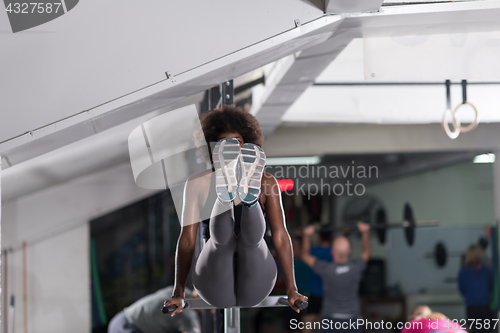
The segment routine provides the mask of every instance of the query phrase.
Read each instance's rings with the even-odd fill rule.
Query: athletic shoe
[[[265,152],[257,145],[250,143],[244,143],[241,148],[240,158],[241,164],[241,176],[238,189],[238,195],[243,203],[250,206],[258,200],[261,192],[261,181],[264,170],[266,158]]]
[[[237,170],[240,153],[240,146],[238,140],[235,138],[227,138],[218,142],[215,146],[212,154],[216,177],[216,192],[220,201],[224,203],[229,203],[233,201],[237,194],[237,189],[238,185],[236,172]]]

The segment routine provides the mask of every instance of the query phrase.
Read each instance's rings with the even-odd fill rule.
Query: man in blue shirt
[[[482,325],[472,325],[470,332],[491,332],[493,315],[490,309],[490,303],[493,290],[493,273],[490,267],[484,265],[484,253],[482,249],[479,245],[472,245],[466,250],[464,267],[459,271],[458,282],[460,292],[464,296],[467,309],[467,318],[478,320]],[[490,325],[486,325],[488,321]],[[489,326],[489,328],[484,327]]]

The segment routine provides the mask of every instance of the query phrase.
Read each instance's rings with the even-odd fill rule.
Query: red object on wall
[[[293,189],[294,185],[294,181],[291,179],[277,179],[278,184],[280,189],[280,191],[288,191]]]

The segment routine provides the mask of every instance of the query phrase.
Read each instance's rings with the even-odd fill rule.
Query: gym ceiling
[[[388,1],[294,0],[233,2],[229,1],[166,2],[159,0],[138,6],[134,0],[118,1],[84,1],[61,18],[16,34],[0,33],[0,111],[0,152],[3,157],[2,187],[6,186],[12,198],[119,164],[128,163],[127,137],[132,130],[145,121],[165,112],[201,101],[203,90],[233,78],[236,87],[264,74],[265,82],[244,93],[252,101],[250,111],[260,120],[267,137],[265,149],[269,156],[381,154],[456,152],[453,158],[458,160],[475,152],[498,149],[500,138],[499,85],[477,85],[472,83],[500,81],[498,63],[489,67],[492,52],[498,57],[500,45],[500,1]],[[480,111],[481,124],[473,131],[451,141],[443,132],[440,124],[445,108],[445,78],[457,83],[464,79],[469,80],[469,98]],[[451,91],[453,106],[461,102],[461,86],[454,84]],[[6,13],[0,14],[0,31],[10,31]],[[450,42],[452,47],[435,48]],[[424,161],[432,155],[423,154]],[[441,159],[449,161],[448,154]]]

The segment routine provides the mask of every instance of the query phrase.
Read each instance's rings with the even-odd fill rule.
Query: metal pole
[[[240,308],[226,308],[228,309],[224,309],[224,326],[225,328],[224,333],[240,333]]]
[[[156,197],[149,197],[146,205],[147,219],[146,224],[147,222],[148,256],[148,294],[156,290],[156,282],[153,287],[153,272],[156,260],[156,234],[155,230],[156,210]]]
[[[8,320],[9,322],[8,313],[9,306],[8,293],[8,259],[7,250],[5,249],[2,253],[1,259],[3,259],[2,262],[2,268],[4,268],[4,273],[2,282],[3,282],[0,289],[0,294],[3,290],[4,296],[4,303],[3,310],[4,308],[3,317],[3,331],[1,331],[7,333],[8,329]]]
[[[498,238],[500,241],[500,150],[495,152],[496,159],[493,165],[493,176],[494,198],[494,203],[495,220],[497,228]],[[498,267],[500,267],[500,262],[497,262]],[[500,315],[499,311],[496,315]],[[500,330],[497,328],[497,332]],[[500,251],[500,245],[499,248],[499,253]],[[499,257],[500,259],[500,252]]]
[[[0,250],[1,248],[1,219],[2,215],[1,204],[1,185],[2,157],[0,157]],[[2,256],[0,256],[0,299],[2,299],[2,291],[7,292],[3,290],[4,286],[2,282],[2,278],[1,274],[3,266],[2,263],[3,256],[3,252],[2,251]],[[7,314],[3,314],[0,308],[0,323],[2,319],[2,314],[4,315],[3,320],[7,321]],[[5,302],[4,305],[4,309],[7,313],[6,308],[7,309]],[[7,278],[5,275],[5,283]],[[8,326],[4,325],[5,329]],[[6,333],[5,330],[4,328],[4,332]]]
[[[23,269],[22,270],[23,292],[23,321],[24,333],[28,333],[28,325],[27,294],[27,246],[25,241],[23,241],[22,246],[22,265]]]
[[[163,255],[164,273],[165,285],[169,285],[171,280],[170,275],[170,208],[169,195],[168,195],[171,191],[167,190],[162,193],[161,197],[162,215],[162,222],[163,244]]]

